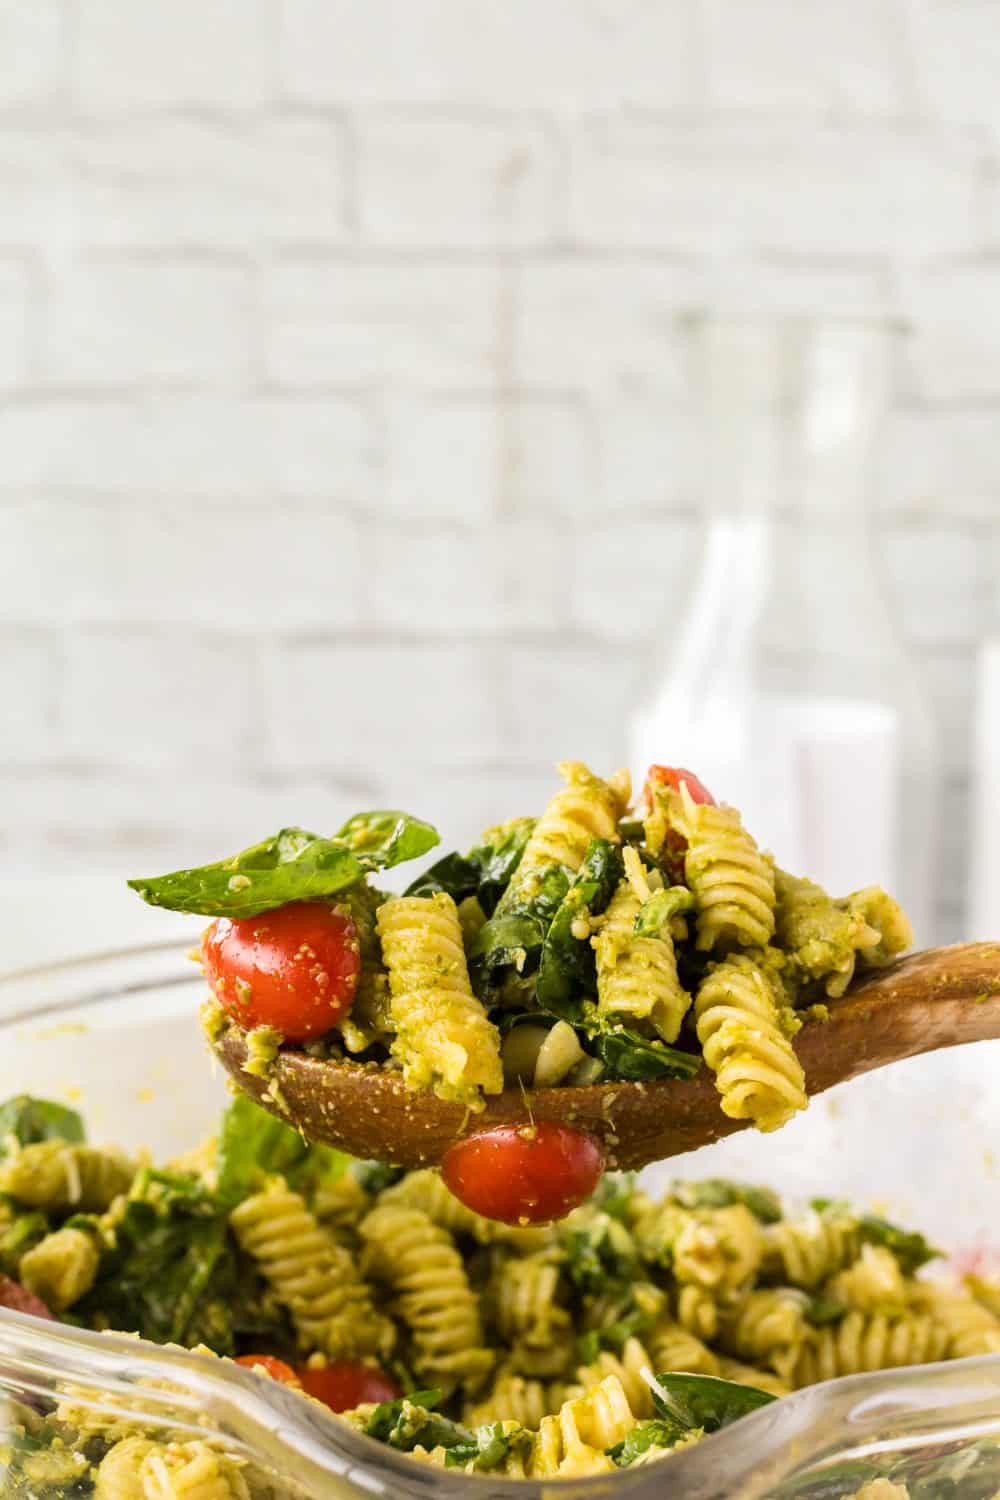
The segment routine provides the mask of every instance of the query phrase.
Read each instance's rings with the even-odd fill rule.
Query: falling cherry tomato
[[[270,1355],[251,1354],[236,1357],[235,1363],[247,1368],[263,1370],[268,1376],[281,1383],[301,1390],[301,1382],[294,1369],[281,1359]]]
[[[379,1368],[348,1360],[336,1360],[315,1368],[305,1364],[299,1367],[297,1374],[302,1387],[307,1394],[324,1403],[334,1412],[349,1411],[362,1404],[394,1400],[403,1395],[400,1387]]]
[[[320,903],[292,903],[255,917],[235,919],[220,917],[208,929],[202,941],[201,956],[210,987],[227,1013],[243,1027],[273,1026],[291,1040],[302,1041],[325,1033],[349,1011],[356,990],[361,963],[357,927],[350,916]]]
[[[590,1134],[559,1124],[545,1121],[529,1126],[501,1125],[456,1142],[443,1157],[442,1174],[448,1188],[463,1204],[487,1218],[511,1224],[560,1220],[592,1194],[604,1170],[604,1154],[597,1140]]]

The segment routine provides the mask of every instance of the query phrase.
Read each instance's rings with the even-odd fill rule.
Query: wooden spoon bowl
[[[360,1159],[376,1158],[409,1168],[436,1164],[455,1140],[497,1124],[549,1120],[589,1131],[602,1140],[611,1168],[630,1169],[696,1149],[748,1126],[723,1114],[712,1074],[704,1067],[694,1079],[623,1082],[532,1090],[510,1089],[489,1098],[480,1114],[405,1086],[399,1074],[371,1065],[323,1062],[296,1050],[281,1050],[266,1079],[245,1073],[246,1039],[239,1027],[230,1024],[214,1044],[214,1050],[239,1087],[269,1111],[300,1129],[307,1138],[333,1145]],[[829,1001],[829,1021],[806,1024],[794,1042],[811,1095],[900,1059],[951,1046],[1000,1037],[1000,943],[981,943],[924,950],[859,978],[842,998]]]

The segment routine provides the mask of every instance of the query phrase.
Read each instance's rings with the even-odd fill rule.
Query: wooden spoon
[[[311,1140],[326,1142],[360,1158],[376,1158],[409,1168],[435,1164],[456,1139],[500,1123],[551,1120],[589,1131],[602,1140],[611,1166],[627,1170],[693,1150],[748,1126],[723,1114],[712,1076],[705,1067],[690,1081],[613,1082],[523,1091],[512,1088],[489,1098],[480,1114],[405,1086],[399,1074],[369,1065],[323,1062],[296,1050],[282,1050],[265,1079],[245,1073],[246,1034],[231,1024],[214,1044],[215,1052],[240,1087],[270,1112],[296,1126]],[[1000,1037],[1000,943],[978,943],[925,950],[859,977],[841,999],[829,1001],[829,1021],[806,1024],[795,1040],[810,1095],[900,1059],[941,1048]]]

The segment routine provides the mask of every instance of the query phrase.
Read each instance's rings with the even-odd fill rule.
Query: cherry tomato
[[[43,1301],[14,1280],[4,1275],[0,1275],[0,1307],[5,1307],[15,1311],[29,1314],[39,1317],[54,1320],[55,1315]]]
[[[711,793],[694,773],[683,768],[651,764],[646,777],[646,791],[647,801],[651,802],[651,788],[662,784],[678,790],[682,782],[686,785],[693,801],[697,804],[715,805],[715,800]]]
[[[321,1367],[300,1366],[297,1373],[302,1386],[307,1394],[324,1403],[334,1412],[350,1411],[359,1405],[393,1400],[403,1395],[400,1387],[379,1368],[348,1360],[334,1360]]]
[[[274,1380],[298,1389],[302,1388],[300,1380],[294,1369],[284,1361],[274,1356],[251,1354],[236,1357],[235,1363],[251,1369],[262,1369]]]
[[[218,918],[202,939],[202,960],[211,989],[227,1013],[243,1027],[272,1025],[293,1041],[300,1041],[323,1034],[345,1015],[352,1004],[360,970],[360,948],[356,926],[351,917],[320,903],[292,903],[252,918]]]
[[[593,1193],[605,1167],[602,1149],[596,1139],[587,1133],[549,1121],[527,1126],[502,1125],[468,1137],[455,1143],[444,1156],[441,1173],[448,1188],[462,1203],[485,1217],[507,1223],[546,1222],[564,1217]]]

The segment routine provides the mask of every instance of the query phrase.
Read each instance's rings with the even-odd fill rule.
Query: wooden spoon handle
[[[698,1148],[748,1126],[723,1114],[712,1076],[704,1067],[694,1079],[508,1091],[489,1098],[482,1113],[472,1115],[458,1105],[406,1088],[398,1074],[357,1064],[328,1064],[298,1052],[281,1052],[267,1080],[243,1073],[246,1050],[244,1033],[230,1025],[216,1044],[216,1053],[242,1089],[270,1111],[301,1128],[309,1138],[327,1142],[361,1158],[378,1158],[409,1168],[437,1163],[456,1138],[497,1123],[551,1120],[590,1131],[603,1141],[610,1166],[631,1169]],[[895,1060],[962,1043],[1000,1037],[1000,943],[984,943],[927,950],[861,977],[843,998],[829,1002],[830,1020],[805,1025],[795,1042],[811,1095]]]

